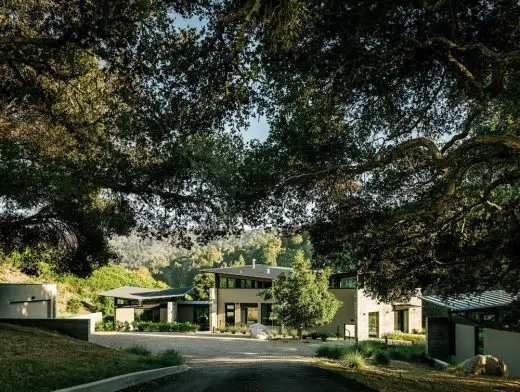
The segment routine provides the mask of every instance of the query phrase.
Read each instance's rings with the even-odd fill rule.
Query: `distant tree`
[[[244,255],[240,255],[238,259],[234,264],[233,262],[233,266],[242,266],[246,265],[246,262],[243,256]]]
[[[273,299],[273,315],[281,324],[298,329],[298,333],[300,337],[303,329],[310,328],[315,328],[331,321],[341,304],[328,289],[329,283],[330,270],[326,269],[318,273],[311,271],[311,262],[305,258],[303,251],[298,251],[292,263],[293,270],[291,274],[282,274],[277,278],[272,287],[263,292],[264,299]]]
[[[215,286],[215,278],[214,274],[210,273],[201,273],[195,276],[194,281],[195,286],[193,291],[191,295],[194,300],[209,300],[209,290]]]

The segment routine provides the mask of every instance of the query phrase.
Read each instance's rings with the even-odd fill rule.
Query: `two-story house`
[[[337,299],[342,300],[342,305],[331,322],[319,328],[318,332],[361,339],[365,339],[369,337],[381,337],[384,333],[399,330],[405,332],[410,332],[415,329],[420,330],[422,326],[422,307],[420,297],[414,297],[406,303],[381,303],[365,295],[361,281],[356,271],[342,273],[334,273],[330,280],[330,289]],[[292,273],[290,268],[258,264],[208,269],[201,271],[215,274],[216,287],[210,291],[210,307],[209,311],[210,329],[217,328],[224,325],[253,324],[257,322],[267,325],[273,325],[275,321],[271,320],[272,300],[266,300],[259,294],[264,290],[272,286],[278,276],[283,273]]]

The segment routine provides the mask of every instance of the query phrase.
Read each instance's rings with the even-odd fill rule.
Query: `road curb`
[[[71,387],[57,390],[54,392],[112,392],[117,391],[160,378],[183,372],[188,370],[191,368],[185,365],[175,366],[125,374],[89,383]]]

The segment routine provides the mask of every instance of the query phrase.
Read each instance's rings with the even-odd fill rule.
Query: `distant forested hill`
[[[290,266],[291,262],[296,251],[302,250],[307,258],[312,258],[313,248],[307,234],[287,236],[280,236],[260,230],[250,230],[237,237],[231,237],[213,241],[206,245],[198,245],[189,250],[174,247],[165,240],[143,239],[135,235],[114,238],[111,242],[112,247],[120,256],[121,264],[127,268],[135,269],[143,267],[147,268],[158,278],[175,287],[185,286],[191,284],[195,275],[203,268],[215,267],[223,265],[251,264],[254,258],[257,263],[285,266]]]

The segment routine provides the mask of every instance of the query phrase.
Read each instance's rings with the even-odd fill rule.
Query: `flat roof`
[[[282,273],[290,273],[293,269],[288,267],[283,267],[261,264],[256,264],[255,266],[251,265],[238,266],[230,267],[221,267],[217,268],[205,269],[201,270],[201,272],[208,272],[218,274],[223,274],[237,276],[253,277],[258,278],[273,279],[277,277]]]
[[[422,299],[433,304],[457,311],[470,310],[474,310],[506,306],[515,300],[515,296],[512,295],[503,290],[491,290],[478,294],[468,294],[446,299],[438,296],[422,296]]]
[[[189,287],[164,289],[135,287],[131,286],[125,286],[118,288],[102,292],[98,294],[99,296],[119,298],[125,299],[146,300],[164,299],[168,298],[183,297],[191,291],[193,290],[193,286]]]

